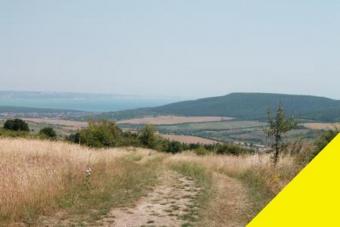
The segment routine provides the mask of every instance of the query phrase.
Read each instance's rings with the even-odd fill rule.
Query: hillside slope
[[[205,98],[196,100],[179,102],[153,108],[146,108],[108,113],[98,115],[99,118],[123,119],[151,115],[163,115],[168,114],[173,115],[196,116],[225,116],[248,120],[265,120],[268,109],[272,109],[280,103],[283,105],[287,113],[296,117],[312,120],[327,121],[340,121],[340,101],[322,97],[301,95],[272,94],[266,93],[232,93],[228,95],[217,97]]]

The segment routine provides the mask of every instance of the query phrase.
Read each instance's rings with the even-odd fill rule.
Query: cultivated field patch
[[[194,136],[181,135],[165,134],[161,134],[162,137],[171,141],[177,141],[182,143],[191,144],[202,144],[207,145],[219,143],[217,141],[200,137]]]
[[[340,123],[323,123],[319,122],[321,123],[307,123],[303,124],[304,127],[315,130],[325,130],[329,129],[340,128]]]
[[[214,122],[227,121],[232,119],[233,118],[226,117],[206,116],[180,116],[168,115],[166,116],[159,116],[151,117],[137,118],[126,120],[119,121],[116,123],[123,124],[133,124],[137,125],[142,124],[165,125],[181,124],[185,123],[189,123],[210,122]]]
[[[25,121],[40,124],[45,124],[54,125],[63,126],[71,128],[78,129],[82,128],[87,127],[88,123],[86,122],[76,121],[59,119],[45,118],[24,118]]]

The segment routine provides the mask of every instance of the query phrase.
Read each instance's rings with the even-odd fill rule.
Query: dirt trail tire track
[[[167,171],[162,177],[161,182],[153,191],[149,193],[137,203],[135,207],[131,208],[116,208],[110,211],[106,217],[96,223],[98,226],[117,227],[164,226],[191,226],[197,217],[198,207],[195,206],[195,199],[198,195],[200,191],[200,188],[196,187],[195,183],[192,179],[182,176],[177,173],[171,171]]]
[[[198,216],[199,208],[197,204],[197,199],[202,190],[196,184],[194,180],[190,178],[173,171],[165,170],[160,177],[159,183],[153,190],[136,202],[134,207],[126,207],[114,208],[106,215],[101,219],[95,222],[86,222],[86,216],[73,218],[66,215],[58,215],[58,213],[53,217],[46,217],[46,219],[42,219],[38,226],[80,226],[79,222],[84,226],[127,227],[179,227],[184,226],[188,227],[192,226],[227,227],[238,227],[245,226],[251,217],[249,216],[251,207],[248,196],[247,190],[239,180],[227,176],[216,172],[213,173],[214,195],[204,209],[202,216]]]
[[[246,225],[251,217],[249,216],[251,207],[251,204],[249,200],[247,190],[242,183],[238,180],[220,173],[214,172],[213,177],[213,182],[214,180],[216,194],[214,199],[210,200],[209,209],[207,209],[202,221],[199,226],[220,227],[242,227]],[[220,212],[213,212],[218,211]]]

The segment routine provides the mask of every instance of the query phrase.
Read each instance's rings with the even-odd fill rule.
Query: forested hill
[[[190,101],[179,102],[152,108],[146,108],[106,113],[97,116],[100,118],[108,118],[117,120],[126,118],[139,117],[150,115],[174,115],[197,116],[225,116],[248,120],[262,120],[266,118],[268,109],[272,109],[281,103],[289,115],[293,115],[298,118],[322,121],[340,121],[340,101],[322,97],[301,95],[272,94],[266,93],[233,93],[223,96],[199,99]]]

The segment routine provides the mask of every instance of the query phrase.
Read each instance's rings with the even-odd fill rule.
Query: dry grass
[[[68,208],[73,206],[86,207],[86,202],[91,204],[92,209],[101,204],[95,202],[95,196],[102,197],[105,195],[111,195],[110,187],[105,187],[108,180],[117,179],[121,180],[115,184],[124,190],[135,187],[131,184],[138,184],[141,189],[150,182],[145,183],[140,181],[141,175],[136,176],[131,173],[138,167],[134,162],[148,156],[150,151],[138,149],[132,153],[122,149],[92,150],[87,148],[60,142],[56,142],[33,140],[0,138],[0,205],[0,223],[26,222],[31,223],[38,215],[49,214],[57,209],[64,208]],[[155,171],[153,166],[147,174],[141,167],[141,174],[145,174],[145,179]],[[138,189],[138,196],[142,196],[142,191]],[[94,197],[91,201],[88,199],[89,195]],[[105,189],[109,190],[104,193]],[[84,196],[83,201],[81,196]]]
[[[120,121],[116,123],[123,124],[142,124],[163,125],[171,125],[176,124],[191,123],[212,122],[216,122],[230,120],[233,118],[226,117],[206,116],[201,116],[197,117],[191,116],[192,117],[167,115],[168,116],[159,116],[151,117],[137,118]]]
[[[297,165],[293,156],[284,156],[275,168],[272,164],[272,160],[268,154],[239,156],[220,156],[216,155],[206,156],[199,156],[189,153],[184,153],[170,157],[168,161],[171,163],[178,163],[182,162],[198,164],[208,170],[208,171],[218,173],[230,177],[228,183],[233,182],[230,178],[239,180],[243,185],[248,195],[249,202],[243,199],[242,206],[237,210],[242,211],[242,215],[236,215],[236,221],[240,222],[249,221],[286,185],[297,173],[300,170],[301,166]],[[219,217],[227,217],[231,213],[236,211],[230,210],[230,206],[227,205],[228,201],[220,200],[229,196],[215,188],[215,195],[211,195],[211,203],[207,209],[210,215],[206,217],[211,223],[211,218],[216,219]],[[223,182],[215,180],[214,185],[216,186],[223,183]],[[237,182],[234,182],[234,188],[237,187]],[[232,197],[237,198],[236,194]],[[238,192],[242,194],[241,189]]]
[[[266,180],[268,188],[274,193],[279,192],[282,188],[295,174],[298,168],[294,162],[295,158],[291,156],[284,156],[275,168],[272,164],[271,156],[267,154],[261,154],[238,156],[221,155],[217,155],[197,156],[190,153],[184,153],[182,154],[175,155],[170,158],[173,161],[181,161],[194,162],[199,163],[209,169],[220,173],[224,173],[229,176],[233,177],[237,177],[243,175],[249,171],[265,173],[263,176]],[[277,180],[271,179],[271,176],[276,179]],[[279,176],[275,177],[276,174],[279,174]]]
[[[274,196],[294,177],[301,167],[295,163],[296,157],[287,155],[282,158],[276,167],[273,166],[269,155],[222,156],[216,155],[198,156],[189,152],[173,155],[164,155],[153,151],[134,148],[109,149],[97,150],[61,142],[20,139],[0,138],[0,145],[0,212],[0,224],[22,223],[35,224],[41,215],[47,216],[64,209],[69,216],[62,216],[63,220],[72,220],[70,214],[85,214],[92,218],[81,218],[82,222],[73,221],[62,224],[69,225],[88,225],[92,223],[90,219],[99,219],[114,207],[132,205],[137,199],[141,197],[156,184],[158,176],[163,168],[171,167],[182,174],[195,179],[202,192],[196,202],[200,208],[199,215],[203,226],[218,226],[222,223],[226,226],[234,226],[229,223],[246,223]],[[46,217],[42,223],[51,226],[60,225],[59,220],[55,218],[51,220]],[[225,221],[225,217],[229,217],[229,222]]]

